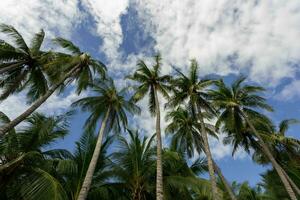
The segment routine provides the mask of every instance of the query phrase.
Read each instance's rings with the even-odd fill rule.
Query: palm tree
[[[199,121],[200,127],[200,131],[203,139],[203,143],[204,151],[207,157],[209,173],[211,182],[213,198],[215,199],[219,199],[218,195],[216,182],[215,173],[211,152],[209,146],[207,132],[205,127],[204,118],[204,113],[207,113],[209,115],[214,115],[215,113],[214,109],[213,109],[208,100],[208,95],[206,91],[208,87],[212,85],[214,82],[213,80],[207,79],[200,80],[198,73],[198,65],[196,61],[192,59],[190,69],[189,76],[184,75],[183,73],[176,69],[175,70],[179,73],[179,77],[173,81],[174,91],[174,95],[170,99],[167,106],[171,107],[175,107],[185,103],[189,107],[190,107],[193,118],[197,121]]]
[[[77,200],[83,200],[87,198],[88,192],[90,188],[93,176],[100,153],[102,141],[104,135],[105,129],[110,128],[108,129],[114,128],[118,133],[121,128],[127,126],[127,112],[132,114],[139,113],[140,109],[130,100],[126,100],[125,96],[127,88],[121,90],[117,90],[111,78],[104,81],[97,79],[91,86],[93,90],[98,96],[85,97],[73,103],[73,106],[80,106],[83,111],[88,111],[91,113],[88,118],[85,124],[86,131],[90,131],[94,130],[99,120],[101,120],[101,127],[99,131],[96,145],[84,180]]]
[[[59,53],[55,54],[55,59],[49,63],[45,67],[49,78],[53,83],[50,88],[46,91],[44,95],[40,96],[30,107],[16,118],[10,122],[0,127],[0,136],[3,135],[16,126],[20,123],[30,115],[38,108],[61,86],[61,90],[65,85],[65,82],[68,83],[72,82],[74,79],[76,82],[76,91],[78,94],[82,92],[82,90],[86,89],[88,85],[93,79],[93,71],[104,76],[106,67],[101,62],[91,58],[88,54],[83,52],[71,42],[61,38],[57,38],[53,40],[72,54],[67,54]]]
[[[155,63],[151,69],[146,65],[144,61],[140,60],[138,63],[138,68],[133,75],[128,78],[135,81],[140,84],[136,89],[135,93],[133,96],[133,100],[136,102],[142,99],[149,91],[149,109],[151,114],[156,116],[156,126],[157,148],[157,165],[156,188],[156,196],[157,200],[163,200],[163,186],[162,151],[162,143],[160,121],[160,103],[158,97],[158,93],[161,93],[164,97],[169,98],[168,91],[171,89],[168,83],[172,78],[168,75],[160,75],[161,61],[161,56],[156,54],[155,59]]]
[[[189,112],[189,108],[188,107],[184,109],[182,107],[178,107],[177,109],[168,113],[166,117],[167,121],[172,120],[167,126],[166,130],[166,134],[173,134],[171,145],[175,147],[175,149],[180,149],[180,151],[187,152],[188,157],[193,157],[195,149],[199,155],[204,148],[203,139],[200,133],[200,123],[193,118]],[[226,189],[232,200],[237,200],[228,182],[215,162],[213,161],[214,168],[217,173],[221,179]],[[211,125],[206,123],[205,125],[207,133],[208,133],[212,136],[217,138],[214,127]]]
[[[272,112],[272,108],[266,103],[264,98],[256,94],[265,90],[262,87],[249,85],[241,85],[245,81],[245,77],[241,77],[236,80],[230,87],[226,86],[222,80],[217,83],[217,90],[211,90],[210,94],[212,97],[215,106],[223,110],[218,119],[217,124],[224,124],[227,130],[231,130],[233,132],[239,132],[246,122],[249,127],[252,133],[256,137],[258,142],[261,149],[270,161],[277,172],[283,183],[292,200],[297,200],[296,196],[282,169],[275,159],[266,143],[264,141],[261,136],[255,128],[254,124],[259,123],[264,123],[269,120],[261,114],[253,108],[259,108],[267,110]]]
[[[259,126],[259,133],[267,133],[262,135],[262,137],[269,147],[273,155],[278,163],[282,166],[284,170],[283,172],[291,185],[297,193],[300,196],[300,190],[291,178],[286,174],[285,170],[289,170],[290,168],[286,166],[288,162],[294,160],[298,155],[297,151],[300,147],[300,141],[294,138],[286,136],[286,132],[287,132],[291,124],[299,123],[299,121],[295,119],[285,119],[287,120],[282,120],[279,124],[277,129],[274,124],[268,124],[265,126]],[[255,161],[261,164],[267,164],[270,162],[266,156],[259,149],[253,153],[253,157]]]
[[[140,137],[138,131],[134,131],[128,130],[129,140],[124,137],[120,137],[118,141],[119,145],[118,151],[112,154],[112,158],[114,165],[114,173],[117,179],[117,182],[122,190],[129,191],[123,193],[128,195],[128,199],[137,200],[142,200],[151,199],[151,193],[155,187],[152,183],[154,180],[153,176],[155,173],[155,148],[153,145],[154,135],[150,138],[145,137],[143,138]]]
[[[12,26],[4,24],[0,24],[0,31],[4,33],[13,40],[14,46],[5,41],[1,40],[0,43],[0,72],[1,78],[0,83],[0,87],[3,90],[0,96],[0,100],[3,100],[13,93],[21,91],[24,87],[28,88],[27,96],[30,103],[34,101],[40,97],[45,94],[48,89],[48,85],[46,77],[44,73],[43,66],[45,64],[49,61],[50,58],[49,53],[41,51],[40,49],[44,40],[45,34],[43,30],[35,34],[31,42],[31,46],[27,45],[21,34]]]
[[[112,154],[113,166],[113,171],[116,176],[114,184],[121,190],[124,191],[123,194],[128,199],[136,200],[155,199],[155,184],[153,184],[156,170],[155,167],[155,158],[156,160],[155,151],[156,147],[153,145],[154,135],[150,138],[139,136],[138,131],[135,132],[128,130],[129,138],[124,137],[120,137],[118,144],[118,150]],[[189,166],[184,158],[183,154],[176,152],[171,149],[164,149],[163,153],[164,185],[164,197],[166,200],[177,199],[193,199],[192,191],[201,188],[208,188],[210,184],[205,180],[201,179],[196,176],[206,170],[206,165],[204,159],[198,159]]]
[[[58,139],[63,137],[68,133],[67,129],[68,125],[67,121],[69,114],[53,117],[51,116],[47,117],[41,114],[36,113],[25,120],[25,126],[22,130],[18,131],[11,129],[9,134],[1,138],[0,143],[0,188],[1,192],[0,197],[2,199],[46,199],[53,198],[62,200],[66,198],[66,194],[62,186],[51,172],[51,168],[54,162],[61,162],[57,155],[68,154],[65,150],[56,149],[46,150],[50,145]],[[1,112],[1,123],[9,121],[9,118]]]
[[[97,139],[93,132],[84,132],[76,143],[76,147],[75,152],[67,156],[64,156],[62,160],[55,167],[57,178],[61,183],[67,194],[70,200],[76,200],[78,196],[86,173],[96,145]],[[107,151],[113,141],[113,137],[108,137],[102,144],[101,150],[98,161],[96,165],[95,172],[93,179],[93,183],[90,190],[88,195],[88,199],[100,199],[98,198],[110,200],[113,195],[114,191],[112,187],[108,180],[115,175],[111,169],[112,163],[110,160],[111,157],[107,154]]]

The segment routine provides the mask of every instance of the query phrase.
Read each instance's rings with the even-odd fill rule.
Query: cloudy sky
[[[28,42],[33,34],[43,28],[47,38],[44,48],[48,49],[52,48],[50,40],[58,35],[71,40],[82,49],[107,64],[109,73],[116,81],[119,86],[125,85],[124,76],[130,73],[135,69],[136,61],[142,58],[148,61],[155,52],[160,51],[164,60],[163,73],[171,72],[171,66],[175,66],[186,72],[190,58],[196,58],[200,65],[201,76],[212,74],[222,76],[229,82],[240,73],[248,76],[250,81],[260,84],[268,88],[266,96],[277,112],[268,115],[276,122],[286,118],[299,118],[300,106],[300,67],[300,2],[295,0],[178,0],[112,0],[108,1],[102,0],[6,0],[0,2],[0,22],[13,25],[22,33]],[[248,181],[253,185],[260,180],[260,175],[265,169],[252,163],[251,158],[242,151],[238,152],[235,158],[231,158],[231,148],[213,139],[210,141],[214,156],[229,180]],[[51,97],[47,103],[41,107],[38,111],[50,113],[61,113],[75,100],[79,98],[71,88],[62,95]],[[12,118],[18,115],[27,107],[24,94],[19,94],[11,97],[0,104],[0,110],[6,113]],[[71,123],[71,134],[55,146],[73,149],[75,140],[80,136],[82,125],[86,117],[86,113],[77,113]],[[138,127],[152,134],[154,125],[150,116],[146,111],[140,116],[134,118]],[[295,126],[290,129],[289,136],[300,138],[296,130],[300,127]],[[141,106],[146,108],[146,99],[141,102]],[[4,35],[0,35],[0,39],[6,39]]]

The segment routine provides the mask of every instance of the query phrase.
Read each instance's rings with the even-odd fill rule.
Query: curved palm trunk
[[[263,151],[268,158],[272,164],[273,168],[275,169],[281,180],[287,192],[291,199],[292,200],[297,200],[297,198],[287,178],[287,174],[285,174],[283,169],[281,167],[277,162],[271,152],[268,147],[263,140],[252,123],[248,118],[246,114],[241,110],[240,111],[241,113],[247,123],[250,127],[253,132],[258,139],[258,141]]]
[[[156,185],[156,200],[163,200],[163,178],[162,159],[162,141],[161,137],[160,118],[160,108],[157,93],[156,87],[154,90],[155,101],[156,109],[156,127],[157,145],[157,166]]]
[[[288,180],[290,184],[294,190],[294,192],[295,190],[297,194],[300,195],[300,189],[299,188],[294,182],[288,175],[284,170],[283,168],[283,172],[286,177]]]
[[[201,129],[201,134],[203,138],[203,144],[205,153],[207,157],[208,167],[210,179],[212,190],[212,195],[214,200],[219,200],[220,198],[218,194],[216,180],[214,168],[214,166],[210,149],[208,141],[208,138],[206,130],[205,125],[203,118],[201,114],[201,111],[198,111],[200,123]]]
[[[234,194],[231,187],[230,186],[228,182],[224,176],[223,175],[220,169],[214,161],[213,162],[215,171],[216,171],[218,175],[221,179],[229,195],[232,200],[237,200],[237,199]]]
[[[47,92],[32,104],[29,108],[16,118],[7,124],[6,124],[1,127],[0,128],[0,136],[1,136],[8,132],[8,131],[16,126],[24,120],[30,115],[46,101],[55,91],[59,86],[63,84],[66,79],[74,74],[77,70],[79,65],[75,67],[64,76],[63,77],[59,82],[53,85],[52,86]]]
[[[101,151],[101,147],[103,138],[104,132],[106,125],[110,113],[110,109],[109,107],[102,122],[101,128],[100,128],[98,136],[96,145],[93,153],[92,158],[89,164],[89,166],[84,179],[80,192],[78,196],[77,200],[85,200],[87,197],[92,181],[93,176],[99,156]]]

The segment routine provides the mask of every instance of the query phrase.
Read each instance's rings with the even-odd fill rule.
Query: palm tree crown
[[[90,131],[94,130],[97,124],[98,120],[104,117],[109,109],[109,114],[108,127],[113,128],[117,131],[120,131],[122,127],[127,127],[127,113],[135,114],[140,112],[140,108],[131,100],[127,100],[125,95],[126,95],[128,88],[123,88],[125,89],[118,90],[111,79],[104,80],[96,79],[90,86],[92,87],[92,91],[98,96],[91,96],[83,98],[77,101],[72,104],[74,106],[80,106],[83,111],[88,111],[91,113],[86,121],[85,126],[86,130]]]
[[[48,88],[48,84],[46,76],[44,72],[43,66],[48,62],[50,58],[49,53],[45,52],[40,49],[44,40],[45,34],[43,30],[35,34],[31,42],[31,46],[27,45],[24,39],[20,33],[13,27],[5,24],[0,24],[0,31],[8,35],[13,41],[15,45],[12,45],[7,42],[3,40],[0,41],[0,73],[1,75],[0,86],[3,90],[1,95],[0,100],[4,100],[10,95],[20,91],[24,88],[28,88],[27,96],[29,103],[33,102],[41,96],[45,94]]]
[[[151,69],[146,65],[144,61],[140,60],[137,65],[139,67],[133,75],[128,77],[128,78],[137,82],[140,84],[136,89],[136,91],[132,98],[136,102],[142,99],[149,91],[149,108],[150,112],[154,115],[156,112],[155,91],[160,92],[163,96],[167,98],[169,97],[168,93],[171,89],[170,85],[168,84],[171,79],[172,78],[168,75],[160,75],[161,62],[161,58],[160,55],[156,55],[158,56],[155,56],[155,64],[154,64],[152,69]]]

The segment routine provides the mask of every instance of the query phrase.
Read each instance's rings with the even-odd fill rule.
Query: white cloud
[[[259,1],[249,0],[245,1],[227,0],[203,0],[199,1],[189,0],[185,1],[179,0],[150,1],[146,0],[136,0],[137,9],[141,18],[147,26],[148,31],[157,42],[155,48],[160,51],[168,63],[184,68],[190,58],[197,58],[202,68],[203,73],[215,73],[224,75],[241,71],[245,72],[250,75],[252,80],[271,84],[277,84],[283,77],[293,77],[295,69],[290,63],[299,62],[300,54],[300,45],[298,41],[300,37],[300,2],[292,0],[280,1],[282,0],[271,0]],[[234,67],[228,59],[229,56],[236,61]]]
[[[123,35],[121,25],[121,15],[126,13],[129,5],[129,0],[112,0],[108,1],[102,0],[83,0],[83,5],[90,13],[94,18],[96,22],[96,32],[101,36],[103,40],[103,44],[101,47],[101,51],[105,53],[109,60],[117,59],[119,55],[118,49],[121,44],[123,40]]]
[[[294,81],[287,85],[281,90],[279,94],[275,95],[275,99],[282,101],[289,101],[293,99],[297,99],[300,98],[300,80],[294,80]]]
[[[51,96],[49,98],[46,102],[37,109],[38,112],[42,112],[48,114],[46,115],[51,115],[60,114],[70,108],[71,103],[87,95],[86,94],[85,92],[78,95],[76,94],[74,89],[72,89],[69,94],[60,95],[54,94]],[[23,92],[16,95],[9,96],[6,100],[0,103],[0,111],[4,112],[7,115],[12,119],[13,119],[18,116],[31,106],[26,104],[26,96],[24,92]]]
[[[25,0],[5,0],[0,2],[0,22],[8,24],[15,26],[24,37],[27,40],[32,37],[32,34],[38,32],[42,28],[44,29],[48,37],[53,37],[58,34],[68,38],[71,36],[72,31],[81,21],[83,16],[78,7],[79,1],[77,0]]]
[[[226,134],[222,133],[217,136],[219,136],[219,140],[216,139],[212,137],[209,137],[209,142],[211,150],[212,155],[215,160],[219,160],[227,158],[232,156],[232,149],[233,149],[231,145],[224,145],[223,142],[222,142]],[[233,158],[236,159],[244,159],[248,157],[249,157],[247,153],[241,149],[239,148],[236,152]]]

